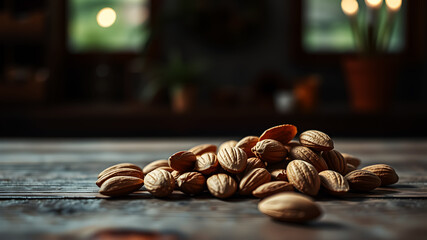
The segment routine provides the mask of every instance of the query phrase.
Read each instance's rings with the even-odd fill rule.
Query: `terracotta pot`
[[[361,112],[369,112],[385,110],[391,106],[392,102],[392,95],[398,71],[397,69],[398,65],[397,62],[386,58],[348,58],[343,61],[343,65],[347,80],[351,105],[353,110]]]
[[[186,87],[181,87],[173,89],[172,94],[172,110],[176,113],[184,113],[188,112],[194,108],[196,104],[197,92],[197,88],[193,86],[184,86]]]

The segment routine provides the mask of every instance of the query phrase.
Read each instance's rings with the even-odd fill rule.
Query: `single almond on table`
[[[231,140],[227,141],[223,143],[219,146],[217,151],[220,152],[223,148],[228,147],[234,147],[236,146],[238,142],[235,140]]]
[[[152,162],[145,166],[142,170],[144,174],[145,175],[154,170],[160,167],[169,167],[169,165],[168,160],[163,159],[161,160],[157,160]]]
[[[285,124],[283,125],[279,125],[268,129],[260,136],[259,141],[261,141],[267,139],[273,139],[283,144],[286,144],[294,138],[297,133],[297,129],[296,126],[289,124]]]
[[[228,172],[233,173],[240,173],[244,171],[247,165],[247,158],[246,154],[242,149],[235,147],[226,147],[219,151],[217,157],[218,157],[218,161],[222,168]]]
[[[255,189],[252,193],[255,197],[261,198],[265,198],[280,192],[293,191],[294,191],[293,185],[288,182],[284,181],[272,181],[274,182],[269,182],[261,185]]]
[[[285,147],[278,141],[271,139],[267,139],[260,141],[252,148],[252,152],[259,158],[264,162],[273,163],[279,162],[284,160],[288,152],[287,151]]]
[[[326,189],[326,191],[332,195],[342,195],[348,192],[350,188],[348,183],[346,179],[339,173],[335,171],[331,170],[326,170],[319,173],[319,177],[321,182],[322,187]]]
[[[320,188],[320,179],[317,171],[313,165],[302,160],[292,160],[288,165],[286,171],[289,182],[299,191],[305,194],[313,196],[317,195]]]
[[[322,154],[321,154],[326,163],[328,167],[328,169],[333,170],[341,174],[345,174],[345,173],[347,169],[347,163],[345,159],[340,152],[339,152],[335,150],[330,150],[332,151],[323,151]]]
[[[188,194],[197,194],[203,191],[206,182],[206,178],[200,173],[196,172],[186,172],[179,176],[176,181],[180,190],[185,193]]]
[[[100,173],[99,172],[98,178],[99,178],[106,173],[114,169],[123,168],[130,168],[135,169],[141,171],[143,170],[138,166],[134,164],[130,163],[121,163],[109,167],[104,170]]]
[[[205,175],[208,175],[217,171],[219,167],[219,164],[216,153],[208,152],[198,156],[195,165],[195,170]]]
[[[286,173],[286,169],[276,169],[271,172],[271,176],[273,181],[288,181],[287,175]]]
[[[147,174],[144,179],[145,188],[154,196],[157,197],[165,197],[171,194],[175,187],[175,180],[171,174],[171,173],[165,170],[161,169],[156,169]]]
[[[104,174],[96,181],[96,185],[99,187],[107,180],[113,177],[120,176],[129,176],[136,177],[142,179],[143,179],[144,175],[142,171],[136,169],[128,168],[116,168],[118,169],[113,169]]]
[[[242,195],[250,195],[252,192],[254,190],[259,186],[265,183],[270,182],[271,178],[271,176],[269,172],[264,168],[255,168],[245,175],[241,180],[239,186],[239,194]]]
[[[143,179],[137,177],[129,176],[116,176],[108,179],[102,184],[100,189],[99,190],[100,193],[104,195],[111,196],[120,196],[129,194],[136,191],[140,189],[144,183]]]
[[[252,152],[251,150],[257,143],[259,139],[257,136],[247,136],[239,141],[236,145],[235,147],[241,148],[247,155],[248,158],[255,156]]]
[[[373,173],[381,179],[381,186],[385,186],[393,184],[398,182],[399,178],[395,170],[390,166],[386,164],[374,164],[376,165],[372,165],[362,168],[362,170],[364,170],[369,171]]]
[[[322,212],[320,208],[311,198],[298,193],[288,192],[279,193],[264,199],[258,204],[258,209],[263,213],[275,219],[280,221],[301,223],[310,221],[315,219],[321,216]]]
[[[217,149],[217,146],[212,144],[200,144],[188,150],[189,152],[193,152],[196,156],[201,155],[205,153],[212,152],[212,153],[216,153]]]
[[[358,167],[360,166],[361,162],[362,161],[358,158],[350,154],[345,153],[341,153],[344,158],[346,161],[348,163],[352,165],[357,168]]]
[[[326,162],[322,157],[321,155],[315,152],[309,148],[304,146],[296,146],[291,149],[290,155],[292,159],[303,160],[313,165],[319,173],[320,172],[328,169],[328,166]]]
[[[181,151],[176,153],[169,157],[168,162],[170,167],[175,170],[182,172],[190,171],[194,169],[194,166],[197,159],[195,154],[191,152],[187,151]]]
[[[351,190],[362,191],[370,191],[380,186],[381,185],[381,181],[379,177],[373,173],[369,171],[363,170],[354,170],[346,175],[345,178],[348,182]]]
[[[318,151],[329,151],[333,149],[334,148],[334,144],[331,138],[326,134],[320,131],[314,130],[309,130],[300,134],[299,138],[300,142],[302,145]]]
[[[214,196],[218,198],[222,198],[222,199],[230,197],[237,191],[237,184],[235,180],[230,176],[226,174],[220,173],[221,174],[217,174],[213,175],[207,179],[207,187],[210,193]]]

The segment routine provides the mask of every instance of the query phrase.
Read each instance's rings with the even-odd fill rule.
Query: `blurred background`
[[[260,135],[262,131],[272,126],[285,123],[295,124],[300,130],[319,129],[334,137],[427,137],[427,1],[421,0],[400,1],[396,0],[311,0],[291,1],[269,0],[120,0],[0,0],[0,137],[108,137],[233,136]]]

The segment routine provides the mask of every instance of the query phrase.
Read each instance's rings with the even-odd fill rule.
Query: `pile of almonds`
[[[254,136],[247,136],[238,142],[233,140],[225,142],[218,147],[211,144],[204,144],[196,146],[186,151],[181,151],[174,154],[167,160],[157,160],[147,165],[142,169],[134,164],[126,163],[118,164],[110,167],[101,172],[96,183],[100,188],[99,192],[104,195],[111,196],[122,196],[139,190],[142,186],[155,197],[167,197],[175,190],[179,190],[186,194],[193,195],[199,194],[207,190],[215,197],[222,199],[228,198],[237,194],[243,196],[252,196],[262,199],[259,203],[258,207],[261,212],[275,219],[290,222],[305,222],[321,217],[322,211],[310,196],[316,196],[321,191],[334,196],[341,196],[351,190],[361,192],[370,191],[378,187],[393,184],[398,181],[398,176],[393,168],[385,164],[378,164],[365,167],[360,170],[357,169],[361,162],[357,157],[334,150],[334,143],[328,135],[320,131],[314,130],[305,131],[299,135],[299,141],[291,140],[297,135],[297,129],[294,125],[286,124],[273,127],[265,131],[260,137]]]

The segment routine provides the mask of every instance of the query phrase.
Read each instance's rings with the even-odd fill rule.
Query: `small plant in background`
[[[172,52],[168,57],[166,63],[157,69],[156,76],[160,84],[167,87],[172,91],[181,88],[197,85],[200,80],[202,74],[206,68],[204,62],[200,60],[198,61],[194,61],[189,62],[184,60],[182,56],[179,52]]]
[[[352,31],[357,49],[362,53],[366,55],[375,55],[384,53],[388,51],[390,47],[390,42],[393,31],[396,24],[396,16],[402,5],[402,0],[385,0],[385,6],[383,9],[383,0],[365,0],[366,8],[362,9],[359,8],[359,4],[357,0],[341,0],[341,7],[344,12],[350,20]],[[382,17],[381,13],[385,13],[385,17]]]

